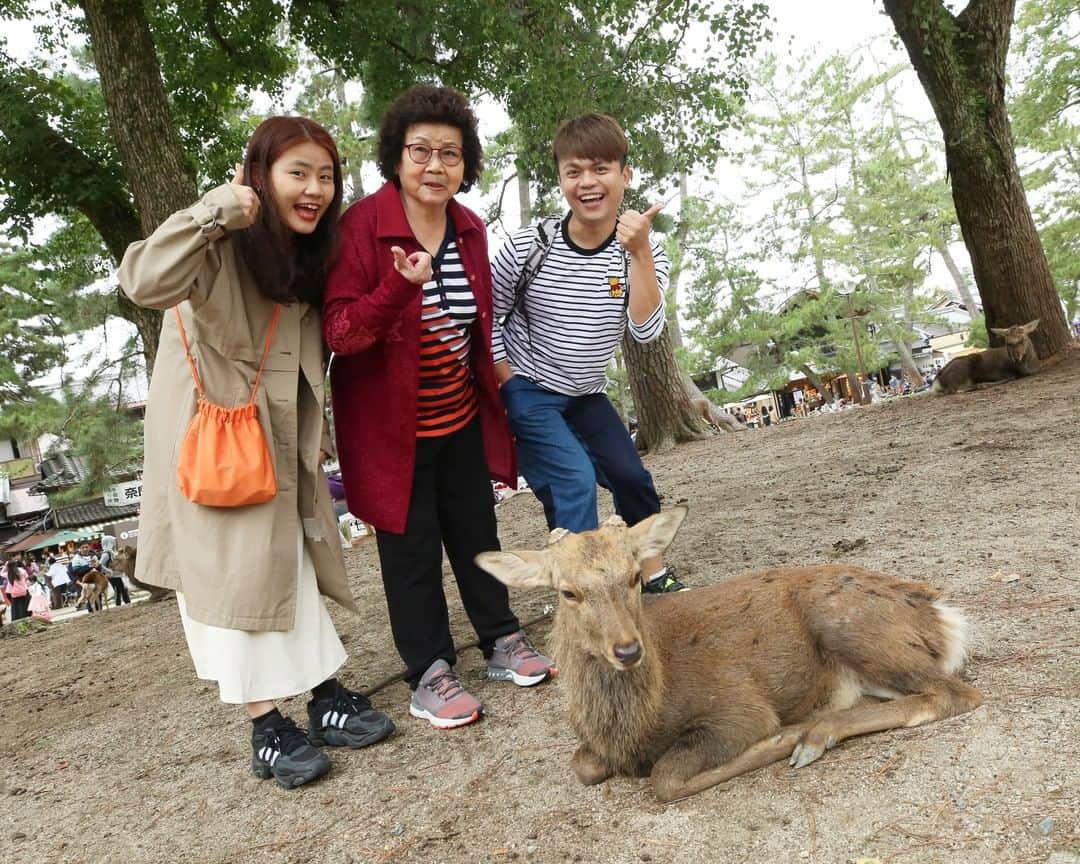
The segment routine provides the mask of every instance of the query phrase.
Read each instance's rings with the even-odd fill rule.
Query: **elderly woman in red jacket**
[[[394,641],[406,666],[411,690],[410,713],[444,729],[471,723],[482,714],[482,704],[463,687],[453,670],[456,658],[442,581],[442,549],[444,545],[466,610],[488,662],[488,677],[529,687],[553,674],[552,661],[535,651],[510,608],[506,588],[474,564],[476,553],[499,548],[489,476],[515,484],[516,470],[510,433],[497,391],[491,352],[492,296],[485,227],[479,217],[453,199],[478,181],[483,161],[475,117],[461,93],[448,88],[416,86],[395,100],[381,124],[377,160],[386,184],[353,206],[341,220],[342,247],[324,298],[323,325],[327,343],[336,355],[330,370],[339,456],[350,511],[374,526]]]

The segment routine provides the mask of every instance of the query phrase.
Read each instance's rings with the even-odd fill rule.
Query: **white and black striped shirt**
[[[477,316],[477,305],[453,235],[453,226],[448,224],[448,234],[433,262],[433,279],[423,285],[421,321],[417,431],[418,437],[436,437],[446,435],[465,426],[476,413],[477,405],[469,357],[471,345],[470,328]]]
[[[661,302],[656,311],[640,326],[630,319],[627,300],[628,260],[621,245],[612,237],[597,249],[585,250],[573,243],[567,232],[568,215],[561,223],[547,259],[525,290],[524,297],[503,330],[497,323],[493,325],[493,355],[496,362],[507,358],[515,371],[547,389],[572,396],[604,392],[607,386],[606,369],[627,325],[634,340],[649,343],[661,333],[665,320],[664,294],[667,287],[669,264],[661,245],[653,240],[652,249]],[[509,311],[514,301],[514,290],[532,244],[538,241],[535,225],[518,229],[499,251],[492,265],[493,298],[496,323]]]

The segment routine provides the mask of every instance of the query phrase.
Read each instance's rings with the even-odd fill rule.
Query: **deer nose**
[[[619,662],[626,666],[632,665],[640,659],[642,654],[642,649],[640,643],[636,641],[626,645],[615,645],[613,650],[616,658]]]

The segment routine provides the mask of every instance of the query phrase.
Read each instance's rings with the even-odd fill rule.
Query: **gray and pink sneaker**
[[[483,711],[482,704],[466,690],[446,660],[440,659],[434,662],[422,676],[411,698],[409,709],[411,716],[427,720],[434,726],[441,729],[454,728],[475,722]]]
[[[536,651],[524,631],[520,630],[495,640],[493,653],[488,662],[488,678],[501,681],[511,681],[520,687],[532,686],[556,675],[557,670],[552,660]]]

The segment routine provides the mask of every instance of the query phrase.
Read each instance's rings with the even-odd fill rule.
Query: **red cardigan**
[[[335,354],[330,373],[338,453],[350,512],[379,529],[401,534],[405,530],[415,465],[421,307],[421,289],[401,276],[394,267],[391,246],[401,246],[407,254],[422,250],[409,225],[396,186],[388,181],[381,189],[352,205],[341,219],[341,251],[327,282],[323,308],[323,330],[328,345]],[[511,435],[497,387],[491,351],[492,294],[485,225],[476,214],[451,199],[447,209],[457,231],[456,242],[476,300],[477,317],[472,326],[470,356],[489,471],[495,478],[516,486],[517,471]]]

